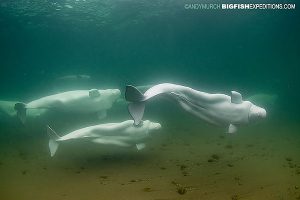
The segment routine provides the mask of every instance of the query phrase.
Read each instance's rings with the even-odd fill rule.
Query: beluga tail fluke
[[[49,140],[49,148],[51,157],[53,157],[55,154],[58,148],[59,144],[60,136],[58,136],[54,130],[48,125],[47,128],[47,133],[50,139]]]
[[[130,102],[132,102],[128,104],[128,110],[131,116],[134,120],[134,125],[138,126],[141,122],[144,114],[145,104],[145,97],[136,87],[129,85],[127,87],[126,85],[125,95],[125,99]]]

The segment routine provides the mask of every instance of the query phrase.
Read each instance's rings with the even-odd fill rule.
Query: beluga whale
[[[266,117],[266,111],[265,109],[255,105],[249,101],[244,101],[241,94],[235,91],[231,91],[231,95],[219,94],[212,94],[196,90],[185,86],[168,83],[164,83],[153,86],[143,94],[135,87],[131,85],[126,85],[125,98],[129,103],[128,108],[130,114],[134,120],[135,125],[138,125],[141,121],[143,117],[146,102],[151,99],[159,95],[164,95],[174,99],[186,111],[205,121],[218,126],[226,127],[228,133],[233,133],[237,131],[237,127],[241,125],[257,122]]]
[[[146,147],[146,146],[143,142],[149,137],[151,132],[155,130],[159,130],[162,126],[158,123],[152,122],[148,120],[143,121],[139,126],[133,126],[133,120],[128,120],[123,122],[117,123],[113,123],[101,124],[93,126],[83,128],[69,133],[63,136],[59,136],[50,126],[47,126],[47,132],[50,138],[49,143],[50,154],[52,158],[57,150],[59,145],[67,141],[72,140],[87,140],[94,143],[104,145],[109,145],[121,147],[136,147],[138,151]]]
[[[40,109],[56,111],[69,113],[80,114],[87,114],[96,113],[100,119],[105,118],[106,116],[106,111],[111,108],[114,102],[119,98],[121,93],[119,89],[106,89],[104,90],[93,89],[89,90],[79,90],[69,91],[48,96],[43,97],[30,102],[26,104],[24,103],[16,103],[14,108],[17,112],[17,115],[23,124],[26,120],[26,111],[30,109]]]

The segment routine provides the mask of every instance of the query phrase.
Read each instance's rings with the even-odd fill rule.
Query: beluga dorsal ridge
[[[238,128],[236,127],[241,125],[256,122],[266,117],[266,110],[253,104],[252,102],[243,100],[242,95],[236,91],[232,91],[230,96],[223,94],[212,94],[196,90],[185,86],[168,83],[164,83],[153,86],[143,94],[140,92],[134,86],[128,85],[125,92],[125,99],[130,102],[128,108],[130,114],[134,120],[135,125],[139,124],[143,117],[146,102],[150,99],[162,94],[166,95],[170,98],[175,99],[182,109],[198,117],[203,120],[215,125],[227,127],[227,132],[232,133],[236,132]]]

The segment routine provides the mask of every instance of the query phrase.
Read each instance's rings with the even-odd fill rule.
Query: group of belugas
[[[150,136],[150,132],[160,129],[161,124],[147,120],[143,121],[144,112],[147,101],[161,95],[174,99],[182,109],[207,122],[216,125],[226,127],[228,133],[235,133],[240,125],[256,122],[266,117],[266,110],[256,105],[249,101],[244,101],[241,94],[232,90],[230,96],[223,94],[212,94],[195,90],[189,87],[168,83],[164,83],[148,87],[144,94],[136,87],[130,85],[126,85],[125,98],[128,103],[128,110],[133,120],[122,121],[124,122],[100,124],[79,129],[60,137],[48,124],[47,127],[47,132],[50,138],[49,143],[50,155],[54,156],[59,145],[67,140],[84,139],[98,144],[109,145],[113,145],[121,147],[131,147],[135,146],[139,151],[145,147],[144,141]],[[106,117],[106,111],[112,107],[113,103],[120,99],[121,93],[119,89],[109,89],[103,90],[93,89],[91,90],[78,90],[65,92],[44,97],[30,102],[26,104],[22,103],[15,103],[14,107],[18,117],[22,123],[26,122],[27,111],[41,109],[46,110],[50,109],[56,111],[69,112],[81,114],[86,113],[97,113],[100,119]]]

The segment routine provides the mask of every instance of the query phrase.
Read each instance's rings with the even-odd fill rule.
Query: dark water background
[[[280,114],[295,120],[299,115],[299,83],[300,47],[299,35],[300,19],[298,10],[191,10],[184,9],[184,4],[189,2],[175,1],[87,1],[14,1],[2,0],[0,7],[0,47],[1,99],[27,101],[42,95],[51,93],[51,83],[58,77],[70,74],[87,74],[93,76],[94,83],[93,87],[103,87],[107,86],[123,88],[127,83],[139,85],[172,82],[198,88],[210,92],[228,92],[236,89],[246,96],[258,93],[278,94]],[[74,8],[68,8],[64,6],[69,4]]]

